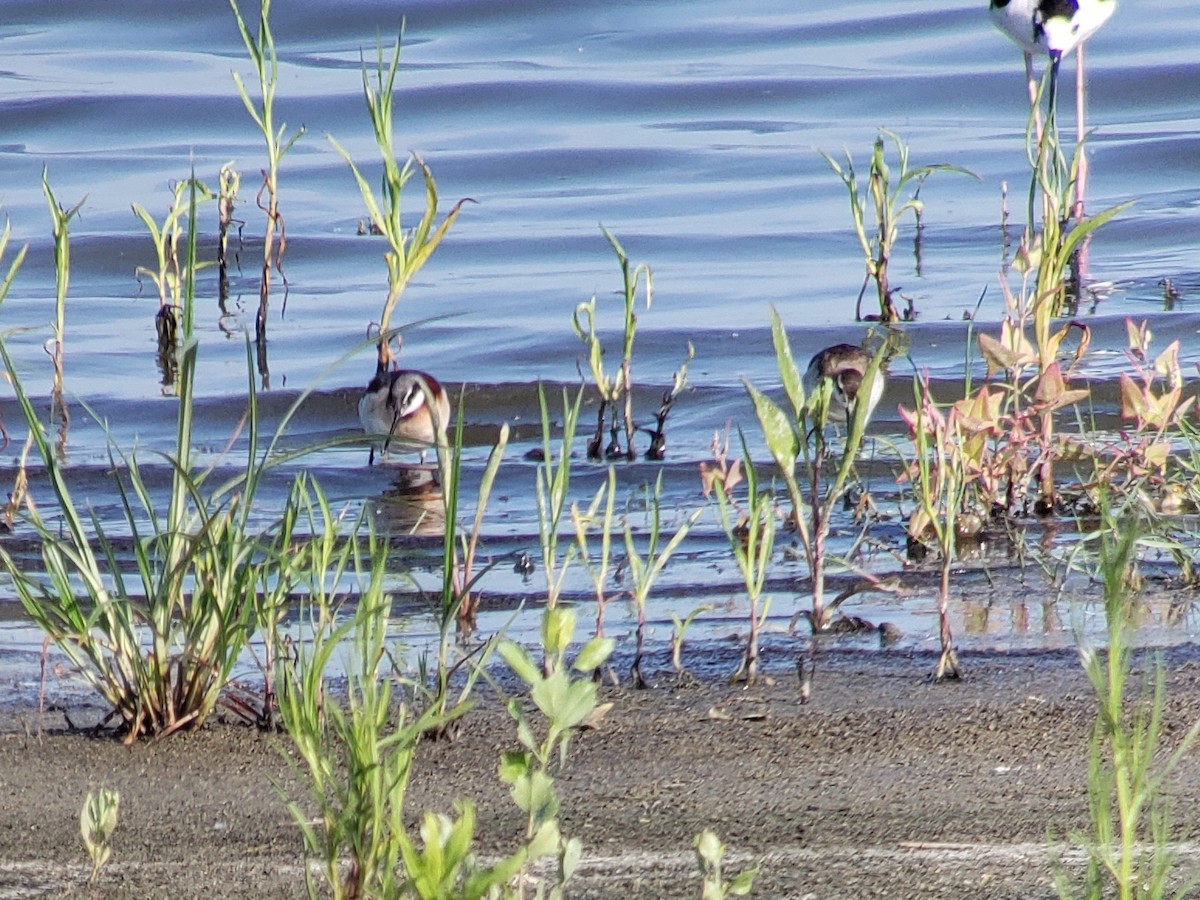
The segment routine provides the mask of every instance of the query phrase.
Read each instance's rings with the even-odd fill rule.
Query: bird
[[[432,447],[445,446],[446,430],[450,417],[450,403],[445,390],[433,376],[417,370],[377,371],[361,397],[358,408],[360,421],[365,432],[374,437],[385,436],[380,449],[385,456],[392,442],[418,450],[423,462],[425,451]],[[373,464],[377,445],[372,442],[368,464]]]
[[[864,377],[872,360],[871,355],[859,346],[843,343],[839,343],[822,349],[813,356],[803,378],[803,383],[806,395],[811,396],[821,388],[822,381],[827,379],[833,383],[826,418],[844,417],[848,430],[852,423]],[[867,403],[866,419],[870,418],[883,393],[886,378],[882,366],[876,373],[871,385]]]
[[[1038,92],[1032,61],[1033,54],[1048,54],[1051,60],[1050,117],[1052,119],[1057,87],[1057,71],[1063,56],[1076,50],[1076,139],[1081,144],[1085,136],[1083,44],[1113,15],[1117,0],[989,0],[989,14],[994,24],[1022,48],[1031,104],[1036,107]],[[1086,157],[1080,148],[1074,216],[1081,220],[1083,213],[1087,170]],[[1041,115],[1035,114],[1037,137],[1041,137]]]

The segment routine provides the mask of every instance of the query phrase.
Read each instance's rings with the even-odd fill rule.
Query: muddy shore
[[[912,897],[1034,898],[1055,896],[1049,835],[1061,840],[1087,826],[1086,770],[1093,699],[1073,653],[966,655],[967,680],[934,686],[925,678],[934,660],[917,654],[833,652],[823,660],[811,703],[800,705],[795,672],[777,671],[772,683],[746,688],[710,678],[684,688],[661,672],[652,691],[605,690],[614,707],[598,729],[578,734],[560,784],[563,829],[584,841],[585,861],[569,895],[576,897],[695,897],[700,894],[691,842],[702,828],[714,828],[729,847],[729,871],[762,862],[754,896],[803,898]],[[292,897],[304,894],[301,839],[278,793],[301,797],[304,790],[286,764],[287,738],[223,724],[134,747],[66,730],[61,713],[47,713],[40,736],[35,712],[7,709],[0,739],[0,897]],[[482,694],[457,740],[424,743],[410,791],[411,816],[428,807],[448,811],[454,798],[470,796],[478,805],[478,850],[485,854],[511,847],[520,826],[517,812],[496,776],[499,751],[515,746],[511,720],[495,701]],[[121,791],[121,810],[110,863],[94,888],[85,888],[86,859],[78,833],[78,812],[87,789],[103,785]],[[1166,743],[1171,747],[1200,713],[1200,651],[1190,647],[1168,652]],[[1173,779],[1181,878],[1200,874],[1200,854],[1188,840],[1200,796],[1200,757],[1193,753]],[[1078,873],[1079,852],[1059,844],[1057,856]]]

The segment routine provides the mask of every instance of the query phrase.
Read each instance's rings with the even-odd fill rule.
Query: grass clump
[[[538,885],[535,896],[560,898],[582,855],[581,841],[563,836],[558,821],[559,802],[553,775],[564,763],[572,733],[605,711],[597,705],[598,689],[590,674],[611,654],[612,640],[595,638],[582,647],[570,667],[565,658],[575,630],[574,612],[564,608],[544,610],[541,651],[550,664],[548,675],[524,648],[504,641],[498,652],[528,688],[530,699],[545,722],[544,731],[525,711],[521,698],[507,701],[521,748],[501,754],[499,771],[526,823],[520,847],[488,867],[480,863],[473,850],[475,812],[470,800],[456,800],[452,814],[424,811],[414,835],[407,824],[405,801],[415,753],[420,742],[466,711],[464,703],[444,713],[436,703],[417,708],[404,699],[423,692],[400,675],[386,642],[392,600],[385,590],[387,547],[370,528],[365,548],[357,535],[362,516],[344,538],[323,497],[316,494],[323,524],[311,568],[331,566],[335,583],[345,576],[354,578],[353,611],[340,623],[332,589],[318,589],[309,610],[312,638],[293,661],[282,661],[281,715],[299,753],[316,822],[297,799],[288,803],[309,852],[317,858],[326,888],[333,897],[522,898],[533,879],[531,866],[548,857],[557,862],[552,883]],[[348,643],[345,701],[330,697],[326,677],[336,651]],[[323,892],[310,876],[307,885],[310,897]]]
[[[309,607],[311,634],[294,659],[280,659],[280,717],[299,754],[317,821],[294,799],[288,803],[308,851],[318,859],[327,889],[336,898],[403,896],[404,878],[400,870],[407,836],[403,820],[404,799],[415,749],[422,734],[445,721],[432,708],[422,713],[394,701],[395,683],[386,638],[392,600],[384,589],[387,556],[385,543],[370,528],[365,558],[357,535],[357,525],[349,535],[342,535],[322,493],[317,488],[309,508],[319,510],[321,531],[315,535],[307,567],[320,586],[313,594]],[[347,645],[345,703],[335,702],[328,697],[326,678],[335,653]],[[353,612],[340,623],[334,593],[344,577],[356,580]],[[310,874],[306,872],[309,897],[321,895]]]
[[[248,456],[243,472],[217,487],[208,485],[213,470],[198,470],[193,461],[193,411],[197,342],[193,329],[196,189],[191,190],[175,448],[163,456],[172,476],[165,512],[148,490],[137,458],[109,445],[122,532],[128,534],[131,559],[122,550],[125,540],[73,496],[62,460],[54,451],[2,339],[0,351],[29,430],[35,457],[43,464],[55,515],[46,517],[31,495],[25,497],[24,519],[40,541],[44,575],[30,572],[1,545],[0,557],[28,614],[111,707],[129,742],[140,736],[159,736],[202,725],[218,704],[234,665],[255,630],[257,587],[279,562],[272,558],[270,530],[256,533],[251,522],[258,486],[269,465],[266,454],[260,459],[256,398],[250,384]]]

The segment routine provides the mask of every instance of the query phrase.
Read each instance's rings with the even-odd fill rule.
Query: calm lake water
[[[654,307],[640,314],[634,369],[646,421],[691,340],[691,386],[671,418],[668,462],[619,467],[623,497],[663,472],[670,523],[701,501],[696,473],[716,430],[739,425],[762,452],[740,379],[777,385],[767,325],[772,304],[789,327],[798,358],[836,340],[860,341],[853,311],[864,273],[843,187],[816,151],[849,152],[864,170],[878,127],[899,132],[917,164],[946,162],[974,170],[980,181],[944,172],[929,179],[918,273],[911,221],[904,221],[891,277],[920,314],[910,330],[913,359],[955,396],[967,341],[963,316],[987,289],[978,322],[1001,318],[1001,184],[1018,227],[1028,180],[1023,142],[1027,105],[1019,50],[990,26],[982,0],[939,7],[913,2],[515,2],[426,0],[402,5],[406,32],[396,114],[397,146],[418,151],[433,169],[445,204],[472,197],[448,238],[403,297],[396,321],[448,316],[408,333],[402,360],[466,391],[465,476],[470,497],[500,423],[518,426],[486,523],[488,553],[535,552],[534,465],[522,457],[538,443],[536,385],[577,385],[580,345],[570,329],[574,306],[596,294],[608,333],[619,327],[619,269],[598,224],[616,232],[632,259],[654,268]],[[234,273],[229,317],[218,310],[215,269],[201,275],[199,423],[205,451],[219,452],[235,429],[248,391],[244,328],[252,329],[264,219],[253,202],[264,151],[230,74],[253,78],[230,8],[217,0],[179,9],[160,2],[53,3],[7,2],[0,32],[0,206],[29,255],[0,314],[26,387],[44,398],[52,377],[44,346],[53,314],[54,264],[42,169],[62,205],[83,204],[73,224],[65,367],[66,392],[106,418],[119,445],[142,453],[171,447],[176,403],[158,383],[152,286],[139,287],[135,268],[154,263],[153,246],[131,203],[164,214],[173,184],[194,169],[210,185],[226,161],[242,171],[240,270]],[[277,285],[269,323],[269,386],[261,395],[268,424],[305,388],[322,379],[288,438],[298,445],[354,431],[358,392],[371,373],[370,349],[322,378],[324,370],[363,339],[385,296],[382,240],[357,234],[365,210],[347,166],[326,138],[336,137],[375,179],[376,152],[361,96],[360,64],[402,27],[397,4],[278,2],[272,19],[280,58],[277,121],[307,129],[283,163],[279,190],[287,232],[287,303]],[[1187,0],[1127,3],[1088,45],[1092,212],[1134,198],[1137,204],[1099,232],[1090,248],[1091,295],[1080,310],[1098,348],[1088,365],[1101,397],[1113,398],[1127,316],[1149,319],[1161,342],[1178,336],[1188,368],[1200,358],[1200,6]],[[1003,549],[968,567],[955,622],[963,647],[1064,647],[1091,607],[1054,594],[1036,572],[984,602],[979,571],[1014,571]],[[691,632],[701,647],[743,630],[741,580],[711,511],[665,574],[653,614],[657,640],[669,635],[669,612],[716,604]],[[401,530],[414,519],[411,504],[395,501],[396,467],[367,467],[364,448],[323,451],[305,463],[340,502],[370,501]],[[76,405],[67,451],[80,490],[106,518],[116,511],[102,430]],[[884,594],[851,602],[855,614],[899,622],[908,648],[935,645],[932,590],[898,601]],[[908,503],[896,490],[886,450],[869,483],[886,499],[871,569],[897,572]],[[526,580],[503,562],[483,585],[500,610],[538,602],[541,571]],[[773,628],[804,602],[802,562],[779,553],[773,573]],[[0,587],[0,652],[26,660],[41,642],[21,621],[10,588]],[[895,404],[910,397],[910,363],[900,359],[872,429],[883,439],[901,432]],[[1191,640],[1194,617],[1150,608],[1151,640]],[[408,563],[428,588],[438,541],[413,539]],[[605,470],[581,461],[574,473],[577,499],[590,498]],[[401,631],[420,649],[430,629],[413,598]],[[13,457],[24,432],[14,403],[2,400]],[[284,471],[265,496],[262,519],[269,520],[292,472]],[[217,213],[208,207],[200,224],[205,252],[212,253]],[[531,634],[537,613],[523,612],[510,627],[518,637]],[[620,634],[631,620],[618,602],[609,617]],[[484,617],[483,631],[509,621],[504,610]],[[1164,278],[1181,300],[1164,311]]]

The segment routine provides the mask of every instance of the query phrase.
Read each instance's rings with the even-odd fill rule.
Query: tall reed
[[[199,470],[193,462],[193,416],[197,342],[194,329],[197,188],[189,193],[187,260],[184,270],[182,337],[175,447],[163,456],[172,476],[164,513],[148,488],[136,455],[124,454],[110,441],[114,485],[120,500],[121,529],[130,535],[131,560],[97,514],[77,501],[69,485],[67,470],[52,448],[3,338],[0,352],[30,432],[35,454],[43,466],[56,517],[46,518],[32,497],[26,499],[23,519],[41,541],[44,573],[31,572],[2,545],[0,556],[27,613],[113,709],[129,742],[140,736],[159,736],[202,725],[220,700],[233,668],[256,626],[255,603],[263,568],[280,564],[263,551],[271,545],[271,529],[255,532],[256,496],[263,475],[270,466],[269,454],[259,455],[257,407],[252,377],[249,381],[247,460],[243,471],[220,485],[210,485],[212,469]]]

